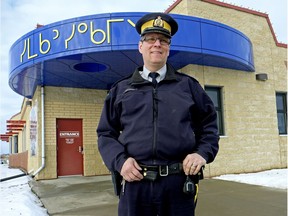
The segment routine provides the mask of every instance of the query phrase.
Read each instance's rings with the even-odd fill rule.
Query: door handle
[[[83,148],[84,147],[80,146],[78,148],[79,153],[83,153]]]

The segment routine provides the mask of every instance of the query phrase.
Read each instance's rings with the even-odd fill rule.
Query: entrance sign
[[[60,131],[59,135],[61,139],[62,138],[68,138],[75,137],[79,137],[80,133],[79,131]]]
[[[60,131],[59,136],[59,138],[64,138],[66,142],[66,144],[74,144],[74,138],[78,138],[80,136],[80,132],[78,131]]]

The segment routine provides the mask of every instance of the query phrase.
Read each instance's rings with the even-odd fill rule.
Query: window
[[[287,134],[287,94],[285,93],[276,93],[276,100],[277,112],[278,126],[279,134]]]
[[[14,152],[12,153],[18,153],[18,136],[13,136],[14,144]]]
[[[24,125],[22,133],[22,147],[23,151],[27,150],[26,147],[26,125]]]
[[[205,87],[205,90],[213,102],[217,113],[217,121],[219,133],[219,135],[224,135],[223,115],[222,99],[221,94],[221,88],[217,87]]]

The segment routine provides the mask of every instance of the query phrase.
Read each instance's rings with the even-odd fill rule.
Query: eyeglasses
[[[154,44],[158,39],[160,43],[162,45],[169,45],[171,43],[171,39],[162,37],[163,38],[151,37],[143,37],[142,41],[141,39],[142,43],[144,41],[148,43],[149,44]]]

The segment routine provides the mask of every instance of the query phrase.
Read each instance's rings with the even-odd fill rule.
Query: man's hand
[[[183,162],[183,168],[186,175],[195,175],[200,171],[201,167],[205,165],[206,164],[206,160],[200,155],[196,153],[192,153],[192,154],[187,155]]]
[[[143,176],[139,171],[143,169],[138,165],[138,164],[135,159],[130,157],[124,163],[121,169],[121,173],[119,173],[123,176],[124,180],[129,181],[127,182],[139,181],[144,178],[143,177]]]

